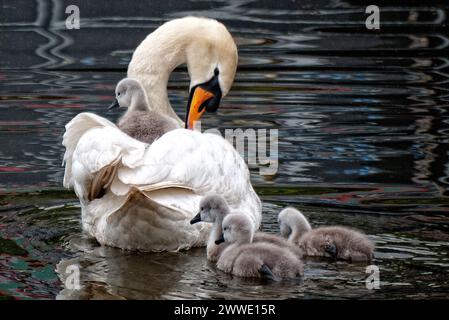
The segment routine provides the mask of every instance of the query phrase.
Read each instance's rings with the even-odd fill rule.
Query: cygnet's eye
[[[117,95],[120,96],[121,94],[119,91]]]
[[[204,209],[204,207],[201,207],[200,210],[203,211]]]

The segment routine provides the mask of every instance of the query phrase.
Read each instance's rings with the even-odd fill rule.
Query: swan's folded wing
[[[145,150],[148,145],[132,138],[116,127],[116,125],[106,119],[90,113],[80,113],[66,125],[66,130],[63,140],[63,144],[66,148],[64,159],[65,165],[64,186],[68,188],[73,187],[80,200],[85,201],[92,200],[98,195],[101,190],[107,188],[112,182],[116,175],[117,169],[122,165],[126,165],[132,168],[140,165],[144,155]]]
[[[243,159],[230,143],[220,136],[213,134],[203,133],[182,129],[177,129],[167,133],[153,143],[146,151],[141,165],[133,168],[125,166],[118,168],[116,179],[112,182],[111,189],[115,193],[120,194],[127,191],[127,187],[133,185],[138,186],[142,190],[147,190],[147,194],[155,201],[168,206],[180,201],[177,196],[169,197],[164,193],[158,194],[150,191],[169,186],[191,190],[197,195],[203,195],[211,193],[222,194],[231,207],[240,208],[246,208],[253,219],[256,226],[260,224],[260,202],[253,190],[250,181],[249,171]],[[200,197],[189,197],[189,203],[185,204],[186,209],[191,212],[192,208],[197,209]]]
[[[214,134],[201,133],[184,129],[178,129],[167,133],[153,143],[146,151],[141,165],[134,167],[126,166],[119,168],[117,175],[119,182],[129,185],[137,185],[150,187],[159,184],[177,185],[193,190],[198,193],[202,194],[213,191],[225,194],[233,193],[239,190],[243,192],[247,189],[249,181],[249,172],[243,159],[233,147],[223,138]]]

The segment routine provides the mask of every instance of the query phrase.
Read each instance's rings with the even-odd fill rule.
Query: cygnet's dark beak
[[[325,251],[329,254],[331,255],[332,259],[337,260],[337,256],[338,252],[337,247],[333,244],[327,244],[325,248]]]
[[[220,238],[218,238],[215,242],[216,245],[220,245],[218,244],[225,242],[224,235],[221,235]]]
[[[108,110],[110,110],[120,107],[120,106],[117,99],[114,99],[114,101],[108,108]]]
[[[200,222],[201,222],[201,217],[199,212],[196,216],[191,219],[190,224],[194,224]]]

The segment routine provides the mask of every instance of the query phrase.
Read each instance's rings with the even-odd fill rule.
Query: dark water
[[[403,6],[390,6],[387,1],[376,1],[381,9],[381,31],[369,31],[364,27],[365,7],[358,1],[175,1],[132,3],[111,1],[42,1],[2,1],[0,14],[0,298],[146,298],[166,299],[185,298],[445,298],[449,297],[449,199],[448,195],[449,159],[448,153],[449,133],[448,101],[449,65],[448,5],[439,2],[405,1]],[[303,283],[289,282],[269,284],[229,277],[206,261],[204,248],[178,253],[140,254],[102,247],[82,235],[80,228],[80,208],[73,193],[62,190],[62,134],[66,123],[79,112],[90,111],[114,120],[119,115],[106,113],[116,82],[124,77],[133,49],[148,33],[167,20],[190,14],[218,18],[227,25],[238,42],[240,62],[235,84],[216,115],[207,115],[202,125],[208,128],[277,128],[279,132],[279,171],[272,177],[260,177],[258,168],[252,168],[252,180],[263,202],[263,230],[277,233],[276,215],[283,206],[292,205],[301,208],[315,226],[338,224],[353,226],[366,232],[376,245],[375,264],[380,267],[381,289],[373,291],[365,289],[365,265],[311,261],[307,264]],[[183,115],[187,97],[188,79],[183,67],[173,74],[169,85],[170,99],[178,114]],[[81,267],[82,291],[64,290],[65,266],[77,262]],[[81,30],[65,30],[65,6],[78,4],[81,12]]]

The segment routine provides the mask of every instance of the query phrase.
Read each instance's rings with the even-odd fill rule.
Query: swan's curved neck
[[[210,81],[218,71],[218,81],[220,92],[220,98],[226,96],[232,84],[236,70],[238,58],[236,46],[230,34],[222,24],[213,19],[193,17],[185,17],[167,22],[148,35],[137,47],[128,66],[128,77],[137,79],[142,83],[147,97],[149,108],[162,113],[173,118],[182,126],[183,122],[176,114],[170,105],[167,93],[167,84],[171,73],[177,66],[186,63],[190,78],[190,89],[196,86]]]
[[[150,109],[160,112],[175,119],[182,125],[183,121],[178,117],[172,108],[169,101],[167,91],[167,86],[170,75],[175,68],[180,65],[187,62],[186,51],[188,40],[185,33],[179,30],[175,33],[170,30],[162,27],[147,36],[147,37],[137,48],[134,53],[128,68],[128,77],[138,79],[142,84],[146,93]]]

